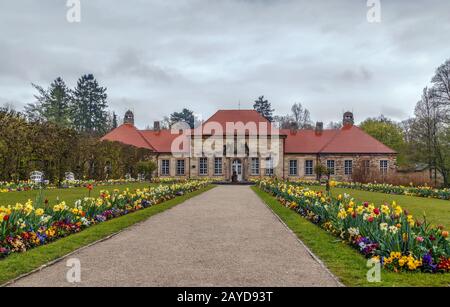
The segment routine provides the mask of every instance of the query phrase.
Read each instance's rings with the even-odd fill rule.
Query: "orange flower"
[[[447,231],[442,231],[442,235],[445,239],[446,238],[449,236],[449,232]]]

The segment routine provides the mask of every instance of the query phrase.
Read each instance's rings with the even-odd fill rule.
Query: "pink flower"
[[[424,238],[420,236],[419,236],[415,239],[419,242],[423,242],[424,240]]]

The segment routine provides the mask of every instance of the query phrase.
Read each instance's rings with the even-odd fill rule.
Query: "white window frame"
[[[387,175],[388,173],[389,165],[389,161],[387,160],[380,160],[380,173],[383,175]],[[383,165],[384,164],[386,165]]]
[[[161,176],[169,176],[170,174],[170,160],[168,159],[164,159],[162,160],[161,161]],[[167,164],[167,165],[164,164],[168,163]]]
[[[260,159],[258,157],[254,157],[252,158],[251,159],[251,175],[256,176],[260,174]]]
[[[292,176],[298,176],[298,160],[294,159],[290,160],[289,161],[289,175]]]
[[[331,175],[335,175],[335,167],[336,163],[335,160],[327,160],[327,169],[330,174]]]
[[[176,175],[179,176],[184,176],[185,174],[185,160],[183,159],[178,159],[176,163]],[[181,171],[182,169],[182,173]]]
[[[305,160],[305,176],[313,176],[314,174],[314,160]],[[311,163],[310,167],[308,164],[309,164],[309,162],[311,162],[310,165]]]
[[[268,176],[273,176],[274,174],[274,159],[271,157],[267,157],[265,161],[265,175]]]
[[[203,176],[207,176],[208,174],[208,158],[204,157],[200,157],[202,158],[199,158],[199,175]]]
[[[214,175],[218,176],[223,175],[223,159],[220,157],[216,157],[214,161]]]
[[[351,176],[353,173],[353,160],[345,160],[344,163],[344,175],[349,176]]]

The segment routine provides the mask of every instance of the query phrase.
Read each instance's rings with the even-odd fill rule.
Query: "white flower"
[[[358,236],[359,234],[359,229],[357,228],[350,228],[349,227],[348,232],[351,236]]]
[[[390,226],[389,229],[390,232],[394,234],[396,234],[398,232],[398,228],[395,226]]]
[[[386,223],[381,223],[380,225],[380,229],[383,231],[387,231],[388,229],[388,224]]]

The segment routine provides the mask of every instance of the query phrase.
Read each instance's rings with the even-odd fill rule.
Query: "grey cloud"
[[[33,100],[32,82],[46,85],[57,76],[62,76],[72,87],[82,73],[94,73],[108,90],[110,105],[120,116],[128,107],[135,110],[138,125],[144,126],[182,107],[188,107],[207,116],[219,108],[237,108],[240,100],[242,107],[251,108],[254,99],[259,95],[266,95],[280,114],[288,112],[292,103],[300,101],[311,110],[313,118],[321,121],[340,120],[342,111],[353,110],[358,120],[383,113],[399,120],[410,115],[423,87],[428,84],[437,66],[450,56],[450,47],[448,43],[450,2],[446,0],[414,1],[391,0],[382,2],[382,24],[369,24],[366,20],[366,1],[246,0],[150,0],[122,1],[100,0],[92,1],[82,0],[82,23],[70,24],[65,21],[65,0],[22,1],[0,1],[0,93],[6,99],[22,105]]]

